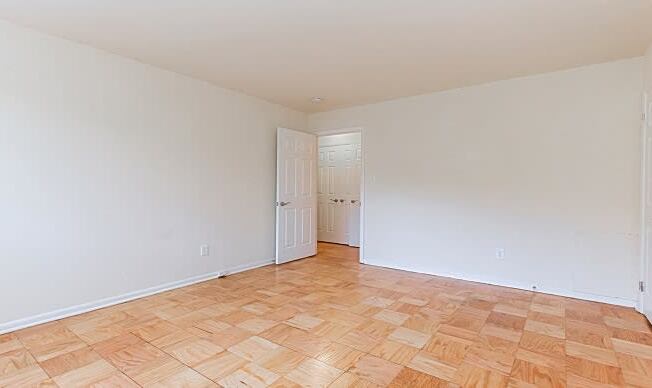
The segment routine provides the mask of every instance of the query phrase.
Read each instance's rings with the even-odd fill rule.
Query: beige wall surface
[[[241,268],[274,259],[276,127],[305,129],[308,121],[305,114],[78,44],[0,23],[0,178],[0,203],[4,204],[0,217],[0,296],[0,331],[13,325],[8,322],[40,315],[75,306],[232,268]],[[210,245],[210,255],[202,258],[199,253],[201,244]],[[21,295],[17,303],[10,295]]]
[[[437,93],[310,115],[309,124],[313,131],[334,130],[338,128],[362,127],[365,151],[365,260],[371,264],[450,276],[529,289],[534,286],[542,291],[630,305],[635,303],[639,263],[640,98],[643,84],[643,58],[637,58]],[[496,258],[496,249],[505,249],[504,259]]]

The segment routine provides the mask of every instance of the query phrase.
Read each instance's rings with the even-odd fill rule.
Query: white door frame
[[[652,269],[652,262],[650,262],[650,252],[647,251],[650,244],[648,237],[649,233],[647,220],[652,214],[648,214],[647,200],[652,187],[648,187],[648,166],[651,158],[648,140],[649,135],[652,130],[652,95],[644,93],[642,99],[642,106],[643,116],[641,134],[641,211],[640,251],[640,273],[639,280],[645,284],[645,291],[637,290],[638,296],[636,309],[647,317],[652,323],[652,293],[650,281],[650,276]]]
[[[366,201],[365,190],[365,168],[366,160],[365,137],[365,132],[363,127],[352,127],[348,128],[319,131],[314,133],[319,137],[339,134],[354,133],[361,133],[361,138],[362,160],[361,159],[360,196],[361,203],[360,212],[360,242],[359,259],[360,263],[365,263],[364,255],[365,247],[365,218]]]

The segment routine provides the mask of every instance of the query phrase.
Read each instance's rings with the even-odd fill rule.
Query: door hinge
[[[646,286],[645,282],[643,281],[639,281],[639,291],[643,293],[645,292]]]

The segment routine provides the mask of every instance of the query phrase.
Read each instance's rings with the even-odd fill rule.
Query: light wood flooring
[[[316,257],[277,266],[269,266],[190,286],[74,317],[0,336],[0,386],[120,387],[141,386],[178,387],[304,386],[357,387],[391,386],[396,387],[583,387],[628,386],[652,387],[652,331],[643,317],[632,309],[358,264],[356,249],[321,243]]]

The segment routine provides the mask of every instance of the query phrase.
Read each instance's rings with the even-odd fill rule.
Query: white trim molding
[[[0,323],[0,335],[22,329],[85,313],[149,296],[171,290],[214,279],[227,275],[241,272],[269,265],[274,264],[274,259],[269,259],[238,266],[215,272],[208,273],[131,292],[86,303],[36,315],[3,323]]]
[[[341,134],[352,133],[362,133],[364,128],[360,127],[351,127],[349,128],[333,129],[314,132],[310,132],[318,136],[325,136]]]
[[[517,283],[501,281],[464,275],[463,274],[435,272],[418,270],[394,265],[376,263],[376,264],[366,263],[369,265],[403,271],[430,275],[472,282],[510,288],[537,293],[548,294],[570,298],[589,301],[634,308],[636,305],[637,301],[633,300],[581,292],[555,289],[539,288],[533,290],[526,285]]]

